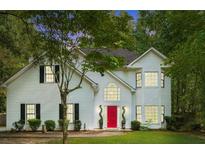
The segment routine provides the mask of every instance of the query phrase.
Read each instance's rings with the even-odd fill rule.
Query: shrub
[[[48,120],[44,122],[46,127],[47,131],[54,131],[54,130],[56,126],[55,121],[51,120]]]
[[[63,119],[59,119],[61,120],[58,120],[59,127],[62,131],[63,129]],[[66,120],[66,129],[68,129],[69,121],[70,120]]]
[[[40,126],[41,122],[41,120],[37,119],[29,119],[28,121],[29,125],[32,130],[32,131],[36,131]]]
[[[81,121],[79,120],[75,120],[74,123],[74,130],[76,131],[80,131],[81,127]]]
[[[134,130],[139,130],[140,128],[140,122],[135,120],[133,121],[131,121],[131,129]]]
[[[195,123],[191,125],[192,132],[193,131],[199,131],[203,128],[201,124],[199,123]]]
[[[12,124],[14,127],[16,131],[22,131],[23,128],[25,124],[25,121],[24,120],[21,120],[17,121]]]

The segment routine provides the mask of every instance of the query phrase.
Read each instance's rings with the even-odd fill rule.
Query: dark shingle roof
[[[138,55],[137,53],[133,51],[129,51],[128,49],[121,49],[123,48],[117,49],[93,49],[83,48],[85,49],[80,49],[86,54],[87,54],[93,51],[95,51],[99,52],[103,54],[111,55],[113,56],[120,57],[124,58],[125,62],[125,64],[129,64],[133,61],[138,57],[139,57],[139,53]]]

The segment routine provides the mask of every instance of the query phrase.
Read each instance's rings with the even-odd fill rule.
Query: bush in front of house
[[[76,131],[80,131],[81,127],[81,125],[82,125],[80,120],[75,120],[74,123],[74,130]]]
[[[16,131],[22,131],[25,124],[25,121],[24,120],[21,120],[17,121],[12,124]]]
[[[29,119],[28,121],[29,125],[32,130],[32,131],[36,131],[40,126],[41,122],[41,120],[37,119]]]
[[[131,129],[134,130],[139,130],[140,128],[140,122],[136,120],[132,121],[131,122]]]
[[[46,130],[49,131],[54,131],[56,126],[55,121],[51,120],[46,120],[44,123],[46,127]]]
[[[58,120],[58,122],[60,130],[63,130],[63,119],[59,119],[61,120]],[[66,124],[65,122],[66,126],[66,130],[67,128],[68,130],[69,120],[66,120]]]

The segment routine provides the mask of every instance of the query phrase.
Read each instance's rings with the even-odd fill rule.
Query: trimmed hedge
[[[29,125],[32,130],[32,131],[36,131],[40,126],[41,122],[41,120],[37,119],[32,119],[28,120]]]
[[[46,127],[47,131],[54,131],[56,126],[55,121],[51,120],[46,120],[44,123]]]
[[[131,129],[134,130],[140,130],[140,122],[135,120],[133,121],[131,121]]]

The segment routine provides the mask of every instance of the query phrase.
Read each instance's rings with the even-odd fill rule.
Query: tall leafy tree
[[[167,63],[171,64],[171,68],[167,70],[167,75],[172,76],[172,110],[173,114],[178,114],[182,115],[186,113],[192,113],[196,119],[200,119],[204,120],[204,116],[196,115],[200,113],[204,113],[203,109],[204,101],[204,87],[205,83],[203,79],[204,77],[204,68],[205,64],[204,47],[203,43],[205,30],[205,12],[203,11],[140,11],[140,18],[137,24],[137,30],[135,33],[137,40],[138,45],[137,50],[141,51],[146,50],[149,46],[153,46],[159,50],[163,53],[169,57]]]
[[[55,76],[56,84],[59,90],[62,106],[63,104],[63,143],[66,143],[67,137],[66,120],[67,122],[67,100],[72,92],[81,88],[84,77],[88,71],[93,71],[101,73],[102,76],[106,70],[113,70],[123,65],[123,61],[121,58],[104,55],[96,50],[92,50],[89,55],[84,55],[84,59],[81,59],[80,48],[110,48],[129,47],[133,47],[131,44],[135,38],[133,37],[132,26],[130,23],[131,18],[128,14],[124,12],[117,16],[111,11],[33,11],[31,12],[26,11],[22,12],[4,12],[4,14],[16,17],[17,18],[24,22],[25,21],[26,28],[32,28],[33,25],[38,34],[37,37],[32,37],[39,42],[37,50],[33,50],[32,55],[36,58],[38,63],[46,63],[51,66],[56,63],[60,65],[60,70],[56,72],[52,70]],[[78,83],[75,85],[71,85],[71,82],[76,79],[72,78],[76,72],[80,77]]]

